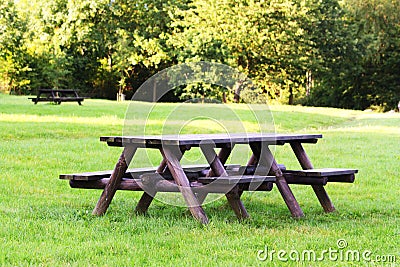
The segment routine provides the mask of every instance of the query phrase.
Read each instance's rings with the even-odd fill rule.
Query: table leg
[[[155,191],[153,192],[144,192],[141,197],[135,209],[135,212],[139,214],[145,214],[147,211],[157,192]],[[163,173],[167,165],[167,164],[164,158],[156,171],[156,173]]]
[[[233,148],[234,147],[230,144],[228,144],[224,147],[222,147],[218,154],[218,157],[223,166],[224,165],[229,157]],[[206,192],[202,192],[197,194],[197,198],[198,198],[200,204],[202,204],[207,196],[209,194]],[[210,170],[206,176],[209,177],[217,176],[214,173],[213,169],[210,169]],[[240,194],[241,196],[241,193]]]
[[[94,215],[102,215],[105,213],[109,206],[121,181],[121,180],[125,173],[137,149],[137,146],[129,146],[125,147],[116,165],[108,183],[99,199],[95,208],[92,213]]]
[[[228,176],[223,164],[220,159],[215,152],[212,145],[201,145],[200,147],[202,151],[210,165],[212,174],[218,177],[221,176]],[[244,219],[250,217],[242,202],[240,199],[240,190],[236,184],[230,191],[225,194],[228,202],[238,218],[239,220]],[[225,162],[232,150],[231,146],[226,148],[222,148],[223,152],[219,154],[224,155]]]
[[[312,185],[312,187],[319,201],[325,212],[331,212],[335,211],[335,208],[328,195],[323,185]],[[314,168],[301,143],[297,142],[291,142],[290,144],[300,164],[303,169],[312,169]]]
[[[157,192],[155,191],[151,192],[144,192],[141,197],[135,209],[135,212],[139,214],[145,214],[147,211]],[[158,168],[156,171],[156,173],[163,173],[167,165],[165,160],[163,159]]]
[[[258,166],[263,167],[267,167],[267,170],[270,166],[270,170],[276,177],[276,185],[285,202],[291,213],[294,218],[299,218],[305,216],[293,194],[284,177],[274,157],[267,144],[259,142],[255,142],[253,143],[249,143],[255,157],[257,157],[258,161]]]
[[[207,217],[203,209],[199,203],[190,186],[190,184],[184,171],[180,164],[179,155],[181,155],[178,150],[176,146],[163,146],[160,150],[175,181],[178,186],[181,193],[193,217],[197,219],[200,223],[206,224],[209,222]]]
[[[144,192],[141,197],[135,209],[135,212],[139,214],[145,214],[147,211],[157,192],[155,191],[151,191],[153,192]],[[164,173],[167,167],[167,160],[163,159],[160,164],[156,171],[156,173]],[[184,148],[181,148],[181,154],[177,156],[179,161],[183,156],[186,150],[185,146]]]

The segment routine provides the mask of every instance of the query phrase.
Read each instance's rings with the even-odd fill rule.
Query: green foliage
[[[92,1],[60,0],[43,1],[35,0],[9,0],[1,2],[0,21],[0,90],[24,93],[42,87],[77,88],[87,95],[114,99],[117,91],[132,95],[143,82],[161,70],[180,63],[206,61],[222,63],[241,71],[254,81],[263,100],[294,104],[300,102],[312,105],[317,105],[364,109],[372,105],[380,107],[384,110],[394,108],[400,96],[399,67],[400,41],[399,4],[392,0],[375,0],[371,1],[351,0],[304,1],[272,0],[263,1],[203,0],[134,0],[96,0]],[[179,87],[175,93],[181,100],[201,96],[220,100],[235,101],[234,93],[229,89],[222,92],[218,86],[205,83]]]
[[[359,103],[358,108],[364,108],[373,105],[380,106],[386,110],[395,107],[400,99],[400,78],[399,74],[400,64],[400,6],[398,1],[380,0],[366,1],[352,0],[348,2],[350,10],[358,25],[358,38],[362,42],[364,55],[361,61],[362,71],[357,78],[357,82],[351,89],[351,94],[356,98]]]
[[[308,60],[307,53],[300,55],[292,52],[295,50],[299,51],[306,50],[302,44],[304,38],[304,34],[298,21],[304,16],[306,8],[302,5],[297,5],[289,1],[274,1],[260,2],[238,1],[205,1],[199,0],[193,2],[188,9],[181,9],[175,13],[173,26],[175,30],[169,39],[169,43],[174,47],[176,57],[178,62],[206,60],[221,62],[238,69],[252,79],[257,86],[271,98],[280,98],[283,102],[287,100],[288,95],[293,96],[295,90],[302,90],[304,72],[307,68],[305,64]]]
[[[349,0],[345,2],[345,8],[341,9],[338,5],[333,9],[324,10],[323,15],[330,14],[329,27],[320,26],[313,28],[322,34],[313,34],[320,42],[317,46],[321,54],[321,62],[323,66],[316,75],[318,83],[310,100],[312,104],[326,106],[335,106],[347,108],[365,109],[369,107],[375,106],[384,111],[395,108],[400,99],[400,78],[399,74],[400,50],[400,21],[399,17],[400,7],[396,1],[384,0],[369,1]],[[335,16],[340,19],[332,20]]]
[[[0,91],[19,92],[25,92],[26,86],[31,82],[27,78],[27,74],[30,70],[26,61],[26,48],[24,44],[24,34],[27,28],[26,22],[22,19],[20,17],[14,4],[14,0],[7,0],[0,3]]]

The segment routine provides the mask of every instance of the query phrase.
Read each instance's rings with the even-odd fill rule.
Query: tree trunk
[[[294,100],[293,91],[291,87],[289,89],[289,105],[293,105],[294,104]]]

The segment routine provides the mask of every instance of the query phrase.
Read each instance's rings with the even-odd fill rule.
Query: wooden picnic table
[[[36,97],[32,97],[28,99],[30,99],[36,104],[39,102],[53,102],[57,104],[61,104],[61,102],[78,102],[79,106],[84,100],[84,98],[79,96],[77,90],[73,89],[38,89],[38,92]]]
[[[99,139],[111,146],[124,147],[123,151],[113,171],[65,175],[60,175],[60,179],[69,179],[71,187],[104,189],[102,194],[93,212],[97,216],[105,213],[117,190],[145,190],[137,205],[136,212],[145,213],[157,192],[180,192],[193,217],[202,223],[208,223],[208,218],[203,209],[202,204],[208,193],[224,193],[231,207],[240,220],[249,217],[244,205],[240,199],[243,191],[270,191],[275,183],[293,217],[298,218],[304,215],[288,184],[304,184],[312,187],[321,205],[326,212],[331,212],[335,209],[324,187],[329,182],[353,182],[357,170],[332,168],[324,169],[314,169],[312,164],[302,145],[306,143],[314,144],[323,136],[319,134],[269,134],[245,133],[241,134],[197,134],[153,136],[104,136]],[[161,152],[163,159],[157,169],[127,169],[138,148],[155,149]],[[278,164],[270,148],[275,145],[281,146],[286,144],[290,145],[303,170],[288,170],[282,165]],[[253,153],[246,166],[236,166],[234,171],[227,168],[226,162],[236,145],[249,145]],[[182,166],[180,162],[184,153],[194,147],[199,147],[208,162],[208,168],[189,168]],[[217,155],[215,148],[220,149]]]

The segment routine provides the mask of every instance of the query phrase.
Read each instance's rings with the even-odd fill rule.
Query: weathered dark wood
[[[138,202],[138,203],[135,208],[135,213],[140,214],[146,214],[148,209],[154,198],[157,192],[158,191],[154,190],[150,192],[148,188],[142,195]]]
[[[60,175],[61,179],[69,179],[72,187],[87,188],[105,188],[93,213],[100,215],[106,211],[116,190],[133,190],[138,191],[149,186],[153,191],[145,192],[138,204],[140,211],[146,211],[156,192],[180,192],[183,196],[190,211],[194,217],[202,223],[208,223],[208,219],[201,206],[203,200],[207,193],[225,193],[231,206],[238,218],[248,218],[248,213],[239,199],[243,191],[268,191],[272,189],[273,181],[253,178],[252,182],[232,177],[241,172],[264,176],[273,174],[278,188],[293,217],[302,217],[303,213],[288,185],[293,183],[311,185],[325,211],[330,211],[334,210],[323,186],[328,182],[353,182],[357,170],[339,169],[306,170],[313,167],[301,144],[306,143],[316,143],[323,135],[279,134],[207,134],[203,135],[158,136],[102,137],[100,141],[104,141],[113,146],[135,147],[132,157],[137,148],[156,148],[160,150],[165,162],[163,170],[159,170],[163,179],[155,181],[151,184],[147,184],[146,179],[134,179],[149,172],[144,171],[140,172],[135,170],[131,173],[126,170],[131,159],[121,157],[109,179],[109,173],[103,172],[67,175]],[[304,170],[296,173],[290,171],[282,173],[283,168],[275,160],[268,146],[273,145],[282,145],[286,143],[290,144]],[[179,150],[183,147],[189,148],[193,146],[201,148],[212,168],[192,171],[184,170],[180,164]],[[233,146],[237,144],[250,144],[253,154],[247,165],[257,165],[257,168],[249,166],[228,171],[224,164],[231,152],[229,145]],[[221,148],[219,155],[215,153],[214,148]],[[187,178],[193,177],[192,182]]]
[[[92,189],[103,189],[106,187],[110,180],[110,178],[102,178],[104,179],[96,180],[85,181],[77,180],[70,180],[70,184],[71,188]],[[129,179],[123,178],[116,189],[120,190],[139,191],[143,191],[143,186],[140,180],[138,179]]]
[[[331,212],[335,211],[335,208],[327,193],[325,189],[322,185],[312,185],[312,187],[319,201],[325,212]],[[291,142],[290,144],[302,168],[306,170],[308,169],[312,169],[314,168],[303,147],[301,143],[299,142]]]
[[[256,142],[251,142],[250,146],[255,156],[258,160],[258,165],[266,168],[270,167],[271,172],[275,175],[276,179],[276,184],[285,202],[291,213],[294,218],[299,218],[305,216],[287,183],[283,174],[275,160],[272,153],[268,147],[268,143]]]
[[[240,201],[241,193],[242,192],[240,189],[238,185],[237,185],[233,187],[234,188],[227,193],[226,194],[226,198],[227,198],[230,205],[239,220],[242,220],[250,217],[241,200]]]
[[[225,146],[221,148],[219,152],[218,157],[221,163],[224,165],[229,157],[233,147],[231,144],[225,144]],[[205,200],[207,196],[207,192],[205,191],[202,193],[198,193],[197,196],[198,199],[200,204],[204,203]],[[207,177],[215,176],[214,172],[212,168],[210,168],[208,172],[206,174]],[[227,169],[227,166],[224,166],[225,170]]]
[[[109,178],[114,170],[107,170],[107,171],[85,172],[81,173],[69,174],[61,174],[59,177],[60,179],[71,180],[89,181],[94,180],[99,180],[103,178]],[[154,173],[157,169],[154,167],[151,167],[147,168],[142,168],[128,169],[122,178],[126,178],[137,179],[143,174],[148,173]]]
[[[176,146],[189,145],[194,147],[209,143],[210,144],[215,144],[216,147],[224,147],[228,144],[248,144],[252,142],[264,142],[271,145],[277,144],[278,145],[282,145],[289,142],[296,141],[304,143],[315,143],[323,136],[319,134],[279,134],[240,133],[236,134],[198,134],[176,135],[150,136],[106,136],[100,137],[100,141],[106,142],[112,146],[122,146],[130,144],[134,144],[140,147],[148,147],[159,148],[164,145],[169,146]]]
[[[57,104],[61,104],[61,102],[78,102],[79,106],[84,101],[84,97],[79,97],[77,90],[71,89],[39,89],[36,97],[31,97],[27,99],[31,99],[34,104],[36,104],[39,102],[53,102]],[[45,94],[47,96],[42,97],[41,94]]]
[[[350,174],[348,175],[332,176],[326,177],[328,178],[328,182],[335,182],[350,183],[354,183],[355,179],[355,175],[354,174]]]
[[[328,178],[326,177],[314,177],[296,176],[289,173],[283,173],[284,176],[287,183],[290,184],[309,185],[326,185],[328,181]]]
[[[284,174],[286,178],[289,176],[296,180],[300,180],[305,181],[306,178],[311,181],[320,178],[326,178],[327,182],[338,182],[353,183],[355,180],[355,174],[359,170],[352,169],[330,168],[323,169],[318,169],[296,170],[285,170]],[[310,183],[311,186],[314,183]]]
[[[198,182],[206,184],[212,183],[217,184],[224,184],[233,185],[245,183],[250,183],[254,182],[258,183],[269,182],[275,182],[275,179],[276,180],[274,176],[266,176],[246,175],[239,175],[235,176],[215,177],[199,177]]]
[[[358,170],[353,169],[333,168],[325,168],[321,169],[314,169],[294,170],[286,170],[287,173],[290,173],[294,175],[300,176],[319,177],[323,177],[347,175],[354,174],[358,172]]]
[[[195,193],[201,193],[205,192],[210,193],[225,193],[233,188],[231,184],[205,184],[198,182],[191,182],[190,186]],[[110,178],[102,178],[104,179],[89,181],[71,180],[69,181],[71,188],[90,189],[104,189],[109,182]],[[138,191],[142,191],[145,186],[140,179],[129,179],[123,178],[120,183],[117,189],[119,190]],[[158,192],[180,192],[179,188],[174,181],[160,180],[155,183],[155,190]],[[255,190],[257,191],[271,191],[273,187],[273,182],[265,182]],[[249,191],[249,183],[238,183],[240,190]]]
[[[204,224],[208,224],[208,219],[203,209],[199,203],[190,186],[190,184],[182,167],[180,164],[179,156],[180,152],[178,147],[174,146],[164,146],[160,148],[160,151],[166,161],[168,168],[173,176],[176,183],[179,187],[179,189],[193,217],[197,219],[200,223]]]
[[[224,177],[228,176],[223,164],[215,152],[213,145],[201,145],[200,147],[210,166],[213,174],[218,177]],[[240,199],[241,192],[236,184],[230,191],[225,194],[229,204],[235,213],[238,219],[241,220],[249,217],[249,215]],[[227,147],[220,150],[225,149],[223,153],[225,161],[228,158],[232,149],[231,147]]]
[[[83,181],[98,180],[104,178],[109,178],[114,170],[106,170],[108,171],[85,172],[81,173],[67,174],[63,174],[59,175],[59,179],[70,180],[78,180]],[[206,176],[209,171],[209,164],[204,164],[202,165],[192,165],[182,166],[189,180],[194,179],[201,177]],[[128,169],[122,178],[139,179],[141,175],[149,173],[153,173],[157,172],[157,168],[153,167],[146,168],[140,168]],[[166,169],[163,174],[164,179],[173,180],[172,176],[168,169]],[[241,166],[237,164],[230,164],[225,166],[226,170],[237,169]]]
[[[282,164],[278,164],[278,165],[284,176],[288,184],[315,185],[325,185],[329,182],[338,182],[353,183],[355,179],[354,173],[358,173],[358,170],[352,169],[329,168],[321,169],[297,170],[286,170],[286,167]],[[241,166],[239,169],[239,174],[244,175],[254,175],[257,166],[251,165],[253,166]],[[258,166],[259,170],[258,173],[269,173],[269,170],[266,168]]]
[[[135,208],[135,212],[138,214],[144,214],[146,213],[154,198],[157,192],[157,190],[153,187],[155,186],[147,186],[147,188],[143,188],[144,192],[138,202],[138,203]],[[162,173],[166,170],[167,166],[166,161],[167,160],[163,159],[157,169],[155,170],[157,174]],[[141,179],[143,184],[143,179]]]
[[[270,170],[270,167],[268,167],[260,166],[255,165],[241,166],[239,169],[239,173],[245,175],[251,175],[255,174],[256,171],[256,169],[258,174],[265,174],[263,175],[269,174]],[[285,171],[286,169],[285,165],[282,164],[278,164],[278,165],[281,170],[281,171]]]
[[[247,163],[246,166],[257,166],[258,162],[258,158],[253,154],[255,153],[253,153]]]
[[[95,208],[93,212],[94,215],[103,215],[106,211],[114,196],[116,191],[120,185],[121,180],[124,175],[125,174],[131,160],[137,149],[137,147],[133,146],[125,147],[117,163],[108,183],[99,199]]]
[[[233,148],[234,147],[230,145],[232,144],[226,144],[226,146],[220,149],[218,156],[213,159],[212,158],[213,154],[210,158],[210,160],[215,161],[216,159],[220,159],[219,160],[222,165],[222,167],[225,171],[224,163],[225,164],[230,155]],[[212,163],[215,166],[219,168],[220,166],[214,162],[213,162],[210,164],[211,168],[207,176],[211,177],[212,176],[216,176],[211,165]],[[214,153],[215,155],[215,150]],[[204,151],[203,152],[204,154]]]

